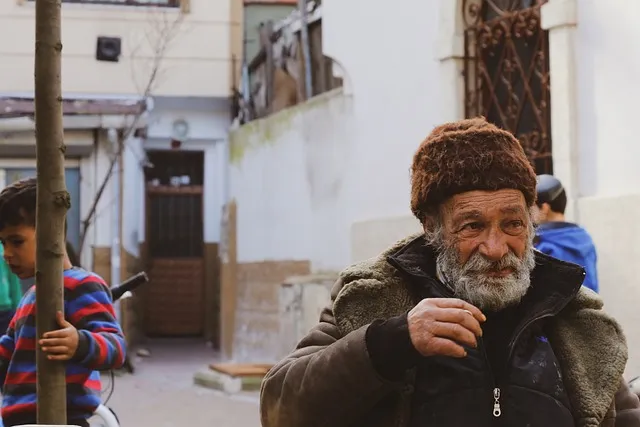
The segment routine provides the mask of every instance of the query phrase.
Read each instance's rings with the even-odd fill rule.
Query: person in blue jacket
[[[565,211],[567,203],[567,195],[560,181],[554,175],[538,175],[537,192],[538,226],[534,243],[536,249],[553,257],[580,265],[586,269],[586,275],[583,285],[596,292],[599,291],[597,272],[597,257],[595,245],[590,235],[585,229],[578,225],[565,220]]]

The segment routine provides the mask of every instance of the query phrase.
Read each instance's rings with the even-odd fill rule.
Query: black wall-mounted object
[[[99,61],[118,62],[120,57],[121,53],[122,42],[120,37],[107,37],[101,36],[97,38],[96,55],[96,59]]]

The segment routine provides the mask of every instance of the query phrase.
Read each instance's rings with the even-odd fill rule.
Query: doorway
[[[148,158],[153,167],[146,170],[146,212],[147,270],[150,280],[144,300],[144,323],[146,335],[152,337],[172,337],[203,336],[205,324],[203,209],[204,152],[200,151],[148,151]]]

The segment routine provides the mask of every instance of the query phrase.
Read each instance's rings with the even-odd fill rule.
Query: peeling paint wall
[[[349,260],[349,235],[350,219],[347,200],[350,189],[350,168],[354,160],[352,154],[354,139],[352,126],[354,113],[352,97],[343,95],[342,90],[335,90],[261,120],[254,121],[230,133],[230,155],[231,159],[230,186],[231,197],[236,199],[238,207],[238,263],[268,260],[309,260],[313,271],[342,269]]]

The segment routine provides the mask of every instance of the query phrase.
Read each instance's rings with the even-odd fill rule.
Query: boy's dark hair
[[[13,183],[3,189],[0,193],[0,231],[8,226],[14,226],[25,225],[35,227],[36,219],[36,199],[37,183],[36,178],[28,178]]]
[[[8,226],[18,226],[23,225],[30,226],[35,228],[36,222],[37,186],[37,179],[32,177],[17,181],[4,188],[0,193],[0,231]],[[65,237],[67,232],[67,222],[65,217],[64,229]]]
[[[536,203],[538,207],[542,207],[542,203],[548,203],[552,212],[564,214],[566,209],[567,202],[567,198],[566,191],[563,189],[556,198],[550,201],[537,201]]]

